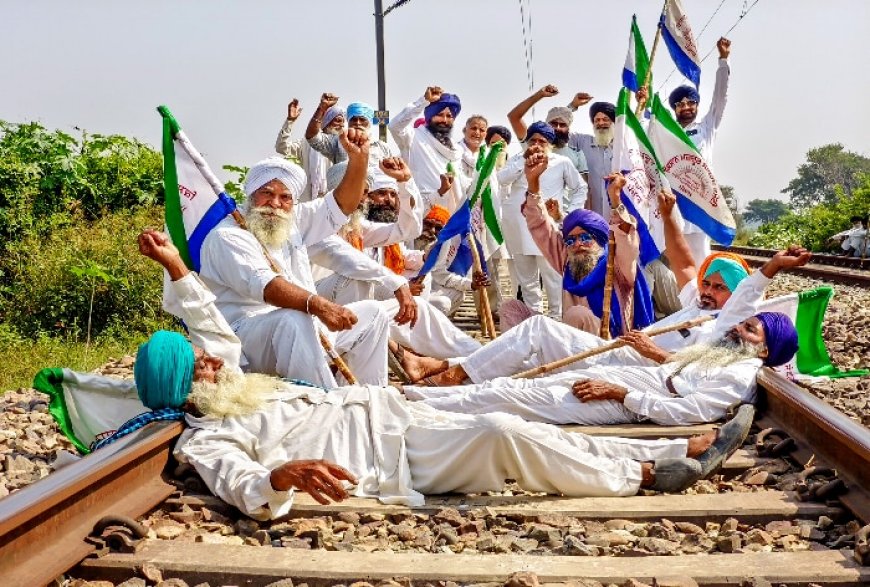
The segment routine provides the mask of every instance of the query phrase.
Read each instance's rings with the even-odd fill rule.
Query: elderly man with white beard
[[[422,264],[422,252],[415,251],[408,252],[401,243],[418,235],[421,229],[419,194],[407,166],[400,157],[381,160],[381,170],[372,178],[372,187],[361,210],[364,216],[354,227],[309,246],[310,262],[335,273],[316,282],[317,292],[333,302],[343,305],[362,300],[378,300],[386,312],[396,317],[390,324],[390,338],[395,342],[423,355],[445,359],[466,356],[481,347],[479,343],[453,325],[447,317],[422,297],[413,296],[406,277],[408,273],[415,275]],[[342,172],[344,164],[337,164],[330,172],[330,183]],[[404,354],[399,346],[395,348],[400,363]]]
[[[280,158],[267,159],[254,165],[246,177],[244,187],[247,197],[247,219],[250,232],[239,227],[233,219],[227,218],[205,237],[202,247],[200,276],[217,297],[217,305],[242,342],[247,370],[304,379],[323,385],[336,384],[318,339],[318,330],[326,326],[336,351],[344,356],[351,370],[361,383],[385,384],[387,379],[388,316],[376,302],[365,301],[341,307],[316,294],[306,247],[334,234],[348,221],[348,215],[360,205],[367,170],[369,145],[367,134],[350,128],[341,138],[343,147],[349,156],[347,173],[339,186],[322,198],[297,205],[296,200],[305,183],[305,173],[299,166]]]
[[[700,478],[714,472],[745,438],[751,423],[751,410],[743,410],[718,432],[686,439],[645,440],[589,437],[504,414],[472,415],[452,414],[405,401],[394,389],[374,386],[349,386],[327,390],[240,372],[236,362],[241,353],[239,342],[213,303],[214,298],[196,275],[189,272],[166,235],[147,230],[139,239],[140,252],[164,265],[190,331],[190,343],[181,334],[160,331],[139,348],[134,371],[137,394],[147,408],[184,417],[187,427],[175,447],[176,459],[192,465],[213,493],[251,517],[263,520],[278,518],[291,511],[295,490],[305,491],[321,504],[345,499],[350,493],[363,497],[376,497],[387,504],[424,505],[424,494],[501,490],[506,478],[515,479],[524,489],[570,496],[628,496],[646,488],[663,491],[682,491]]]
[[[472,414],[489,413],[495,411],[518,415],[527,420],[547,423],[598,425],[649,421],[662,425],[683,425],[716,421],[724,416],[731,407],[755,400],[756,374],[762,365],[775,366],[787,363],[797,351],[798,339],[794,325],[786,315],[773,312],[761,312],[731,328],[718,340],[691,346],[675,353],[645,356],[630,351],[626,353],[610,352],[600,354],[568,367],[558,374],[532,379],[499,378],[473,385],[457,385],[469,375],[467,363],[450,368],[426,381],[439,387],[404,386],[406,396],[440,410]],[[577,337],[585,341],[587,350],[597,348],[603,341],[593,335],[578,331]]]

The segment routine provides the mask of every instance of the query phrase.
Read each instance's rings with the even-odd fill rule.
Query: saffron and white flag
[[[206,235],[221,221],[236,210],[236,202],[225,193],[223,187],[201,155],[192,145],[167,107],[161,106],[157,108],[163,119],[163,139],[162,146],[164,165],[165,213],[167,229],[174,245],[178,248],[182,258],[191,270],[200,271],[200,250]]]
[[[658,213],[657,185],[651,185],[645,161],[644,148],[648,151],[646,158],[654,157],[651,146],[645,132],[629,105],[629,89],[622,88],[617,103],[613,145],[612,171],[622,173],[626,180],[626,184],[621,193],[621,201],[631,215],[635,217],[640,241],[639,262],[643,266],[658,258],[664,249],[664,236],[661,219]],[[659,175],[656,169],[655,176]],[[645,147],[640,146],[645,142]]]
[[[633,15],[630,33],[628,51],[622,75],[622,80],[623,86],[636,93],[646,82],[650,67],[649,57],[642,37],[637,24],[636,15]]]
[[[659,95],[654,94],[652,104],[652,114],[647,133],[651,145],[663,173],[677,199],[677,203],[683,218],[697,226],[715,241],[727,245],[732,242],[736,233],[736,224],[725,199],[711,170],[692,141],[661,102]]]
[[[662,37],[678,70],[698,88],[700,84],[701,60],[698,51],[697,45],[688,20],[680,0],[667,0],[660,24]]]

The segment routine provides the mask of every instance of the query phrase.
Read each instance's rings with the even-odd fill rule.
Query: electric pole
[[[380,140],[385,142],[387,139],[387,125],[389,121],[389,114],[386,108],[385,81],[384,54],[384,33],[383,24],[384,20],[382,0],[374,0],[375,14],[376,50],[378,89],[378,110],[375,116],[378,122],[379,128],[379,136]]]

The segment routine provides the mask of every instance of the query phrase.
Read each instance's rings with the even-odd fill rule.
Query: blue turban
[[[603,113],[615,123],[616,111],[614,104],[606,102],[595,102],[590,107],[589,114],[590,120],[594,120],[596,114]]]
[[[603,247],[607,244],[609,237],[609,226],[606,220],[598,213],[590,210],[580,209],[576,209],[568,214],[564,219],[562,229],[563,237],[567,237],[571,231],[578,226],[583,229],[592,236],[599,245]]]
[[[362,102],[353,102],[347,106],[347,119],[349,120],[355,117],[362,117],[367,119],[372,122],[375,122],[374,119],[375,110],[369,105]]]
[[[512,139],[512,134],[510,130],[503,126],[493,125],[488,128],[486,132],[485,139],[487,145],[492,138],[496,134],[503,138],[508,145]]]
[[[776,312],[762,312],[754,315],[762,324],[765,335],[765,343],[769,353],[763,364],[768,366],[775,367],[786,363],[791,360],[798,350],[798,335],[794,325],[789,317],[782,313]]]
[[[427,124],[429,123],[432,117],[438,114],[446,108],[448,108],[455,119],[461,109],[461,105],[459,97],[453,94],[443,93],[438,101],[431,103],[424,108],[424,117]]]
[[[526,135],[526,140],[535,134],[539,134],[552,144],[555,140],[555,131],[548,123],[541,121],[536,121],[528,127]]]
[[[327,127],[336,117],[340,116],[344,117],[345,115],[344,110],[337,106],[331,106],[326,112],[323,116],[321,124],[323,128]]]
[[[676,104],[685,98],[688,98],[696,103],[700,101],[700,96],[697,90],[692,86],[686,85],[682,85],[673,90],[668,99],[670,105],[672,109],[675,109]]]
[[[181,334],[162,330],[154,333],[150,339],[138,348],[134,369],[134,377],[139,397],[143,404],[150,409],[155,410],[167,407],[179,408],[184,404],[191,389],[194,366],[194,353],[191,345]]]

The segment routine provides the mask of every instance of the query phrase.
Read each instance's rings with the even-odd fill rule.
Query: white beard
[[[251,233],[263,244],[269,247],[277,247],[286,242],[290,235],[292,227],[293,217],[292,213],[267,207],[258,207],[249,209],[246,219]]]
[[[724,337],[712,344],[694,344],[675,353],[669,358],[667,362],[679,364],[680,370],[690,364],[706,370],[717,368],[722,368],[743,360],[758,358],[760,353],[764,348],[764,344],[750,344],[742,340],[734,341]]]
[[[284,383],[281,379],[272,376],[254,373],[244,374],[220,369],[216,375],[216,383],[201,381],[193,382],[190,394],[187,399],[196,406],[199,411],[205,415],[219,418],[251,414],[261,408],[274,391],[283,387]]]
[[[358,207],[351,215],[347,223],[340,228],[337,234],[342,238],[350,242],[348,238],[352,233],[361,234],[361,223],[363,218],[365,218],[367,211],[367,206]]]
[[[605,129],[594,129],[594,141],[597,146],[602,147],[607,147],[611,145],[613,141],[613,130],[612,126]]]

